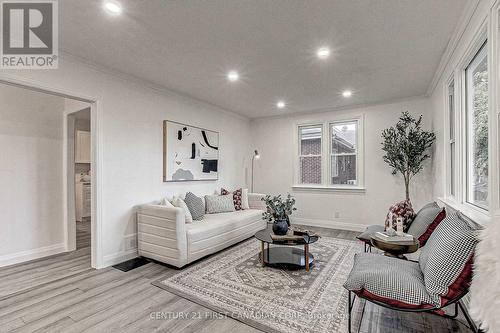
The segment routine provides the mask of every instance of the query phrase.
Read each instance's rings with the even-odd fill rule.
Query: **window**
[[[455,176],[456,168],[456,162],[455,158],[456,154],[455,129],[455,85],[453,80],[448,87],[448,101],[449,137],[449,171],[449,192],[450,196],[455,196],[456,194]]]
[[[488,209],[488,73],[487,48],[485,43],[474,57],[468,66],[465,71],[466,87],[466,149],[467,153],[466,166],[467,177],[466,182],[466,201],[481,208]]]
[[[322,178],[322,125],[316,125],[312,126],[299,126],[299,158],[300,178],[299,180],[301,184],[322,184]]]
[[[364,192],[363,161],[363,116],[359,115],[350,119],[326,120],[316,124],[298,125],[297,130],[297,145],[295,160],[295,179],[294,187],[301,189],[315,189],[324,190]]]
[[[347,121],[345,122],[335,122],[330,125],[330,136],[331,140],[330,153],[330,185],[357,185],[357,126],[358,128],[357,121]]]

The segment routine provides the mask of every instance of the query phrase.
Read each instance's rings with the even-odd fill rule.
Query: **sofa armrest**
[[[187,241],[184,211],[180,208],[176,207],[168,207],[152,204],[147,204],[139,207],[137,212],[138,234],[138,250],[140,255],[167,263],[177,267],[181,267],[187,263]]]
[[[261,200],[266,196],[265,194],[253,193],[249,193],[248,196],[248,200],[250,209],[256,209],[265,211],[267,210],[265,202]]]
[[[179,215],[183,215],[185,219],[183,208],[174,207],[167,207],[162,205],[156,204],[145,204],[138,207],[138,214],[145,214],[151,216],[155,216],[155,217],[167,219],[169,223],[176,221],[176,217],[182,217]]]

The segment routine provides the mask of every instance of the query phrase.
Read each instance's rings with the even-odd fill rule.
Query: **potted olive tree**
[[[417,119],[410,115],[408,111],[404,111],[400,117],[396,125],[387,129],[383,130],[382,135],[383,140],[382,147],[385,153],[383,159],[392,169],[392,174],[395,175],[399,173],[404,177],[406,200],[410,202],[409,188],[411,179],[423,169],[424,161],[430,158],[429,150],[435,141],[436,138],[433,132],[422,130],[421,125],[422,119],[422,115]]]
[[[293,206],[295,205],[295,200],[289,193],[284,201],[280,195],[272,197],[268,195],[261,199],[266,203],[267,211],[263,213],[263,218],[268,221],[273,223],[273,232],[277,235],[286,235],[290,224],[289,216],[297,209]]]

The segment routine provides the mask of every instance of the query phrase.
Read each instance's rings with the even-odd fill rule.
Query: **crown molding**
[[[430,96],[434,91],[437,85],[444,73],[445,69],[455,52],[461,39],[467,28],[478,7],[481,0],[470,0],[464,9],[460,18],[449,41],[444,53],[441,58],[440,62],[436,71],[429,85],[425,96]]]
[[[428,99],[428,95],[418,95],[404,98],[399,98],[377,101],[379,102],[366,103],[362,103],[344,106],[324,108],[318,109],[304,110],[296,112],[286,113],[282,113],[277,115],[263,116],[251,118],[251,121],[255,121],[269,119],[289,118],[296,117],[311,115],[315,115],[325,113],[333,112],[350,111],[358,109],[363,109],[383,105],[389,105],[420,100]]]

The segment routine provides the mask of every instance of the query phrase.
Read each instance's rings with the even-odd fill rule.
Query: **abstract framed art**
[[[166,120],[163,123],[163,182],[169,182],[211,180],[218,180],[219,154],[219,133],[214,131]]]

